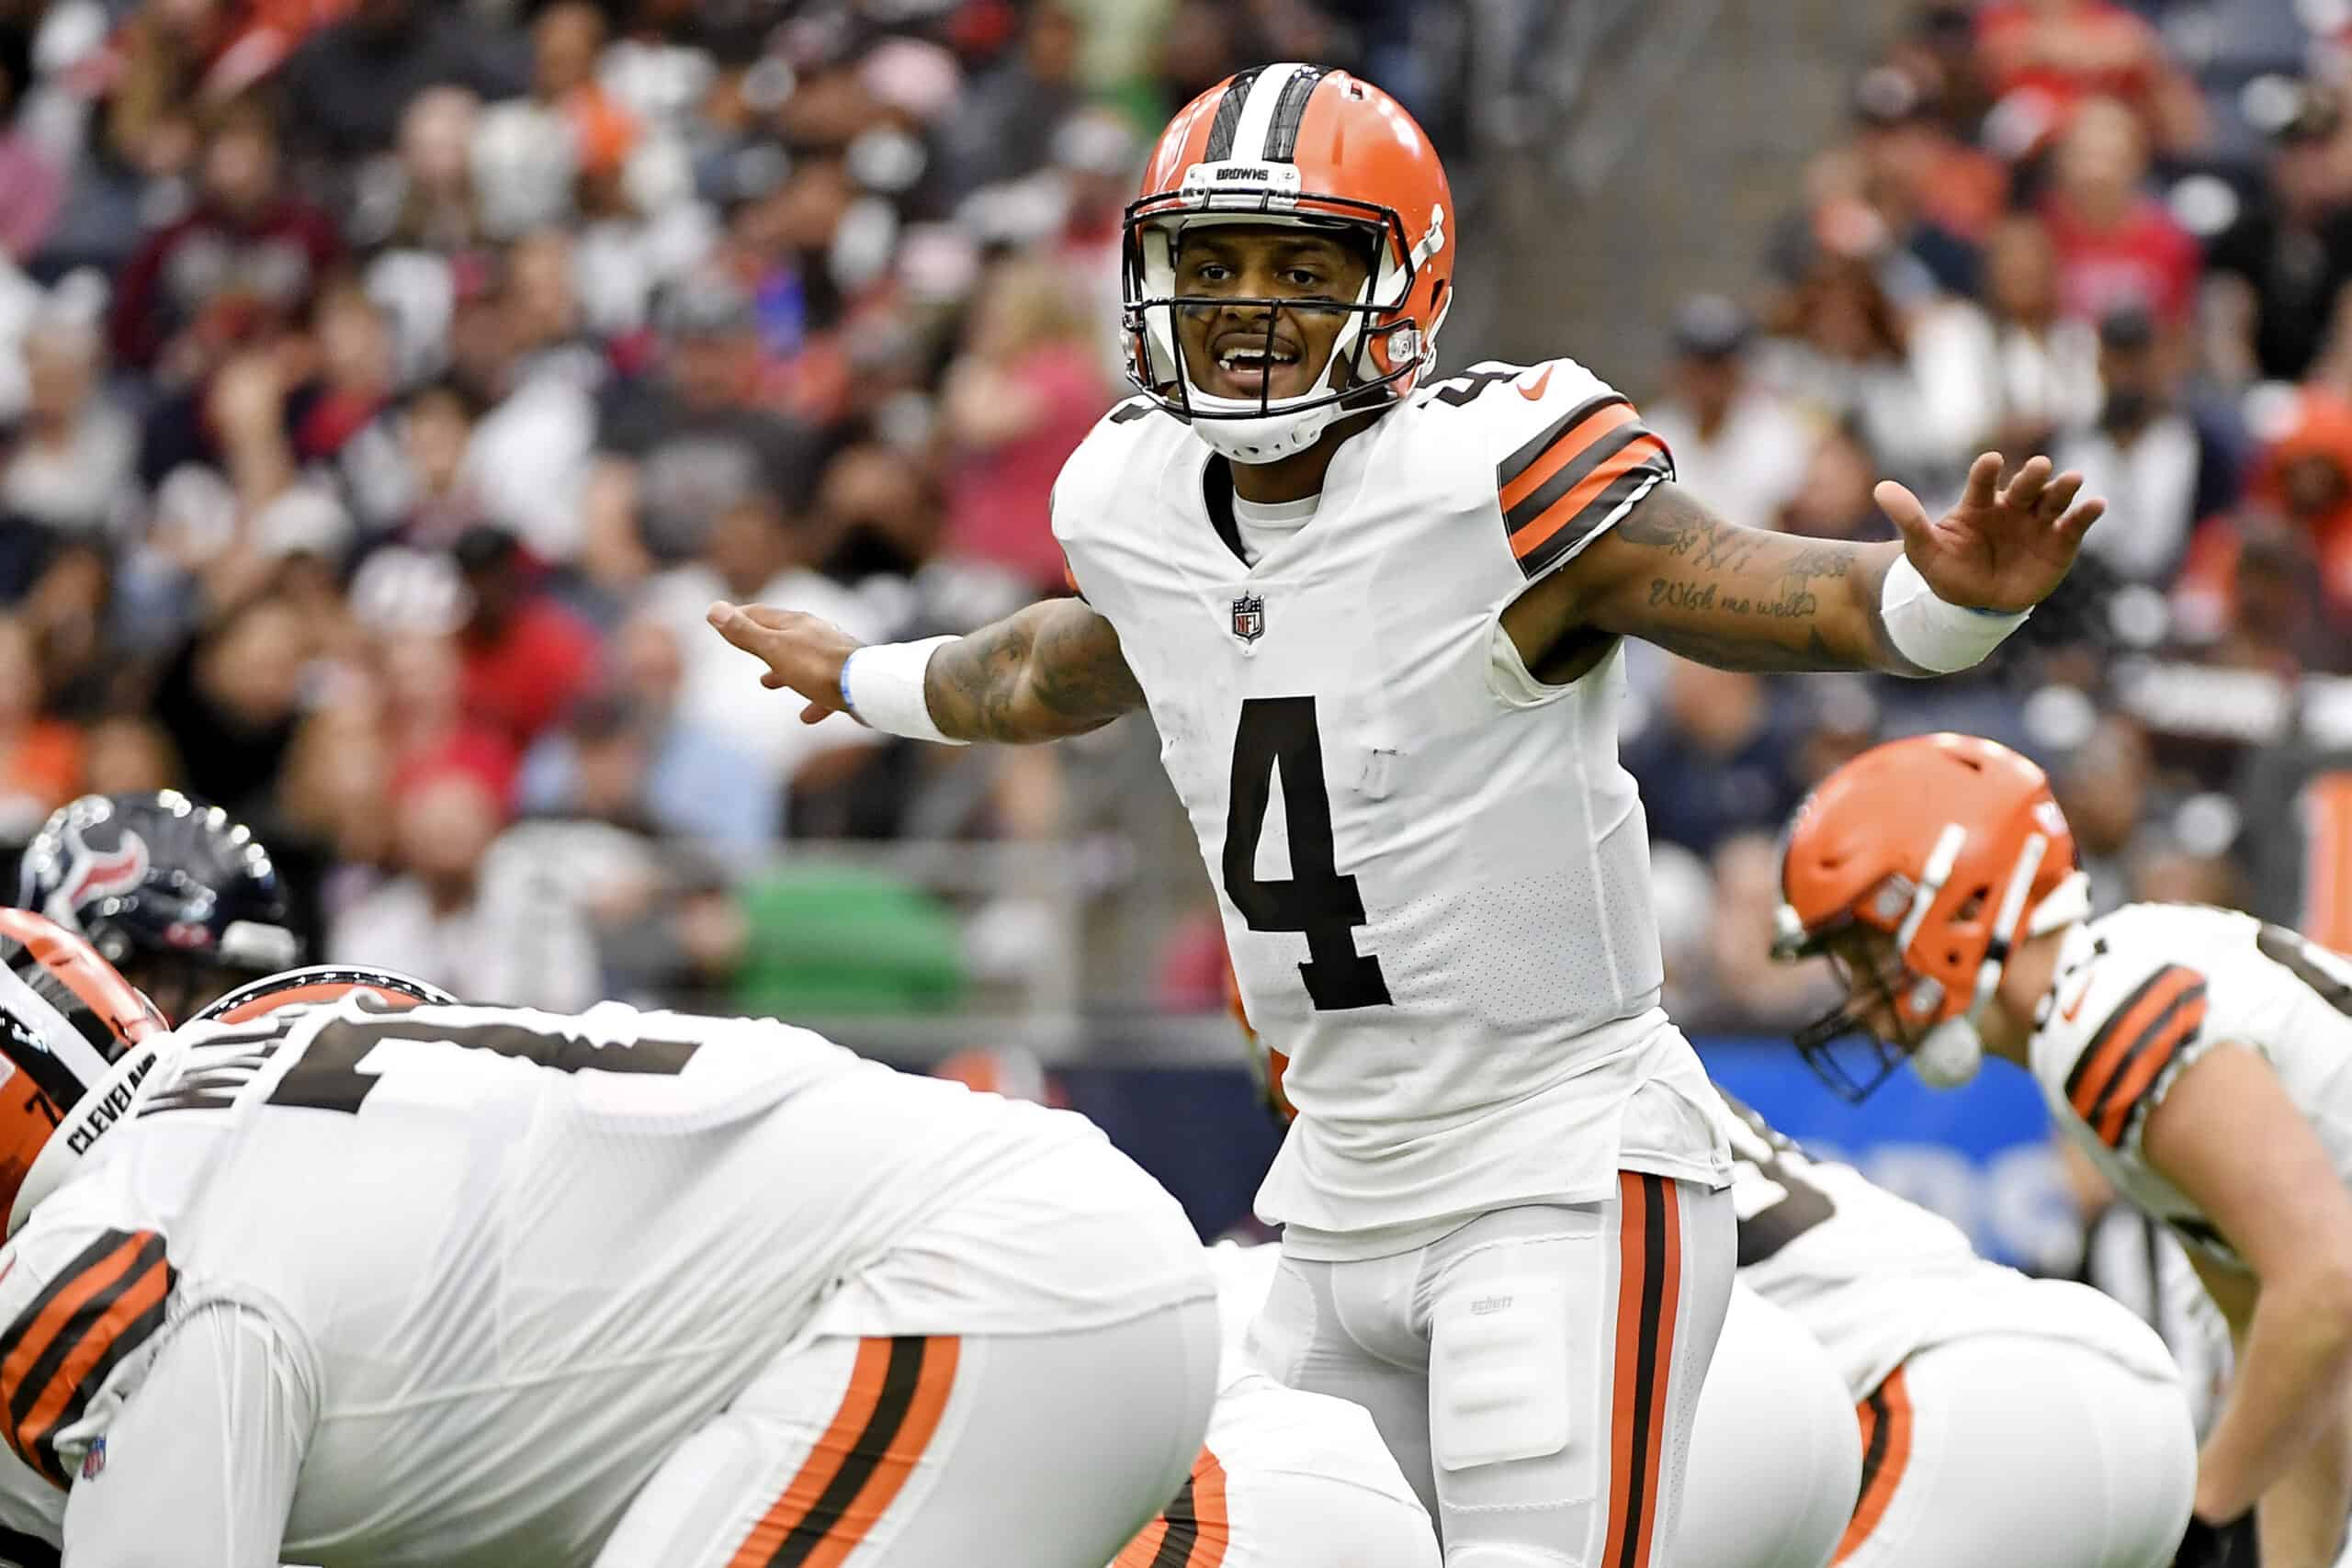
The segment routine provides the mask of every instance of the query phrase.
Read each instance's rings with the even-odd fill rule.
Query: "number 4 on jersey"
[[[1392,1003],[1377,957],[1356,952],[1352,929],[1367,923],[1355,876],[1338,873],[1315,701],[1311,696],[1247,699],[1242,705],[1235,742],[1223,860],[1225,891],[1254,931],[1299,931],[1306,936],[1309,956],[1298,971],[1317,1010],[1342,1010]],[[1282,773],[1291,867],[1289,881],[1260,881],[1255,865],[1276,769]]]

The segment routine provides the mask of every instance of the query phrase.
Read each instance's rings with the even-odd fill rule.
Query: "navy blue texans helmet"
[[[300,961],[302,945],[289,924],[288,895],[265,846],[224,810],[173,790],[156,793],[82,796],[53,813],[23,852],[18,903],[82,936],[176,1023],[251,978],[289,968]]]

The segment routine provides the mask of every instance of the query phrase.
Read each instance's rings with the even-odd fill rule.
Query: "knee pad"
[[[1443,1568],[1581,1568],[1572,1558],[1521,1543],[1485,1540],[1447,1546],[1443,1558]]]

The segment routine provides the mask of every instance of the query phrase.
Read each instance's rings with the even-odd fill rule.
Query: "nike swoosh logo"
[[[1542,400],[1555,367],[1546,366],[1542,375],[1532,387],[1522,385],[1516,388],[1521,396],[1531,401]]]
[[[2069,1024],[2075,1022],[2092,987],[2091,981],[2086,979],[2080,989],[2061,1012],[2062,1021]]]

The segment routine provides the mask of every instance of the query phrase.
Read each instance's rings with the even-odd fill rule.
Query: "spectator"
[[[2340,634],[2352,626],[2352,404],[2335,392],[2312,388],[2294,399],[2253,466],[2248,491],[2249,515],[2218,522],[2199,535],[2183,586],[2193,623],[2210,627],[2219,621],[2237,622],[2241,571],[2249,564],[2257,570],[2298,561],[2309,571],[2328,624]],[[2266,545],[2266,559],[2245,564],[2240,558],[2249,542],[2259,539]],[[2331,668],[2351,660],[2341,655],[2324,662]]]
[[[1625,746],[1625,767],[1640,781],[1652,836],[1708,857],[1726,840],[1744,830],[1774,831],[1803,794],[1793,771],[1794,728],[1777,697],[1787,689],[1770,686],[1754,675],[1675,659],[1669,666],[1659,715]]]
[[[28,265],[41,249],[57,219],[65,193],[65,178],[52,153],[18,122],[25,94],[32,85],[31,51],[19,33],[10,37],[24,47],[0,47],[0,253],[19,265]]]
[[[584,891],[501,842],[499,801],[480,779],[463,771],[430,774],[412,786],[395,806],[396,876],[353,904],[332,924],[326,946],[327,962],[371,964],[415,975],[469,999],[565,1011],[583,1010],[601,995],[591,930],[575,899]]]
[[[300,319],[342,248],[327,216],[288,193],[284,183],[277,132],[265,112],[247,104],[227,111],[203,149],[196,209],[148,237],[126,266],[117,296],[113,328],[115,357],[126,366],[157,370],[168,382],[185,384],[203,378],[234,349]]]
[[[1057,130],[1080,103],[1077,74],[1080,37],[1076,19],[1067,6],[1050,0],[1031,9],[1019,52],[972,85],[960,110],[944,132],[946,152],[956,186],[969,191],[1024,176],[1047,165]]]
[[[117,528],[132,507],[137,433],[133,423],[100,390],[104,339],[94,321],[54,310],[37,323],[24,343],[28,402],[0,468],[0,513],[51,533],[102,538]]]
[[[2140,123],[2124,106],[2106,97],[2082,104],[2054,154],[2053,180],[2042,210],[2058,257],[2060,299],[2064,310],[2078,318],[2094,321],[2125,309],[2145,310],[2169,329],[2186,325],[2193,300],[2200,258],[2198,244],[2145,188],[2149,150]]]
[[[2219,370],[2234,383],[2254,378],[2300,382],[2335,338],[2346,285],[2352,283],[2352,179],[2347,178],[2345,121],[2334,92],[2312,85],[2298,90],[2293,109],[2272,132],[2276,147],[2258,198],[2211,245],[2205,292]]]
[[[1078,315],[1061,276],[1040,262],[1005,263],[991,274],[974,313],[964,354],[947,373],[943,397],[943,432],[958,455],[951,468],[948,526],[942,548],[952,558],[998,568],[1041,594],[1063,590],[1065,568],[1051,531],[1049,496],[1062,464],[1113,400],[1092,346],[1091,323]]]
[[[732,730],[680,711],[685,661],[673,628],[650,615],[626,622],[616,636],[613,691],[578,708],[562,730],[544,739],[526,760],[519,785],[522,810],[540,815],[585,813],[605,821],[639,823],[650,833],[695,840],[724,854],[752,853],[775,838],[782,819],[782,790],[756,749],[744,744]]]
[[[1924,86],[1904,70],[1887,64],[1870,71],[1858,83],[1854,96],[1855,147],[1860,161],[1863,195],[1894,243],[1911,254],[1944,291],[1963,296],[1977,293],[1977,247],[2006,203],[2009,185],[2006,170],[1994,159],[1960,142],[1939,121]]]
[[[1812,440],[1793,494],[1776,514],[1775,525],[1785,532],[1820,538],[1876,540],[1887,537],[1892,525],[1877,506],[1873,493],[1881,470],[1876,459],[1850,425],[1838,425]]]
[[[2161,337],[2155,322],[2143,312],[2126,310],[2100,323],[2100,367],[2106,393],[2097,423],[2063,434],[2052,455],[2060,467],[2084,472],[2089,490],[2109,499],[2109,514],[2085,545],[2086,551],[2125,579],[2156,585],[2170,581],[2199,518],[2225,510],[2234,501],[2236,459],[2228,444],[2184,404],[2177,344]]]
[[[2148,23],[2112,0],[1994,0],[1979,12],[1979,39],[1988,76],[1997,96],[1996,139],[2016,153],[2036,147],[2050,135],[2069,133],[2090,103],[2105,97],[2125,106],[2156,144],[2172,153],[2189,151],[2205,137],[2205,115],[2194,87],[2165,54],[2161,39]]]
[[[594,671],[595,646],[591,633],[575,616],[534,582],[535,569],[511,531],[480,525],[458,537],[454,553],[464,578],[471,607],[457,637],[463,665],[463,705],[468,716],[520,754],[586,692]]]
[[[1909,327],[1869,261],[1863,255],[1820,250],[1781,303],[1774,338],[1759,354],[1759,378],[1767,385],[1806,406],[1826,422],[1853,421],[1894,477],[1909,479],[1944,473],[1959,459],[1972,432],[1938,429],[1912,345]]]
[[[689,559],[704,547],[722,508],[754,491],[776,498],[790,511],[803,509],[815,479],[814,441],[807,429],[761,406],[756,396],[761,347],[751,299],[729,280],[707,275],[679,286],[662,309],[661,324],[666,351],[662,368],[639,385],[624,388],[608,406],[597,439],[605,460],[591,495],[591,570],[608,581],[634,581],[653,569]]]
[[[598,397],[608,367],[605,355],[584,339],[574,280],[575,253],[569,236],[560,231],[541,229],[516,241],[505,253],[502,279],[489,300],[488,317],[475,322],[491,341],[472,379],[486,406],[470,434],[464,472],[487,513],[511,525],[536,555],[550,564],[570,565],[584,549],[582,514],[594,469]]]
[[[1645,421],[1666,443],[1673,455],[1679,483],[1726,517],[1761,526],[1798,497],[1804,479],[1804,453],[1812,438],[1805,423],[1783,397],[1754,381],[1745,362],[1753,329],[1747,313],[1728,298],[1708,295],[1687,300],[1675,317],[1671,394],[1645,405]]]
[[[356,0],[348,17],[312,34],[285,65],[287,111],[327,160],[337,167],[354,167],[362,157],[393,146],[403,112],[421,92],[436,85],[462,85],[487,101],[516,96],[528,82],[526,52],[520,41],[499,30],[482,17],[423,0]]]
[[[19,620],[0,618],[0,841],[21,845],[37,830],[49,813],[78,794],[84,754],[84,739],[79,729],[43,715],[44,694],[37,649],[31,633]]]
[[[1982,312],[1973,312],[1965,343],[1955,337],[1949,346],[1958,358],[1949,378],[1937,380],[1966,405],[1950,417],[1984,432],[1989,446],[2005,452],[2046,450],[2059,432],[2089,424],[2098,414],[2103,395],[2099,376],[2098,335],[2090,323],[2062,313],[2056,254],[2046,224],[2030,214],[2007,217],[1992,231],[1985,251],[1985,288]]]
[[[298,723],[304,673],[316,632],[287,599],[265,592],[227,609],[187,644],[163,672],[153,711],[185,763],[187,788],[242,817],[257,814],[281,771]]]
[[[2154,784],[2153,754],[2145,730],[2128,717],[2109,714],[2052,773],[2053,789],[2074,834],[2098,912],[2103,913],[2128,900],[2127,869],[2142,823],[2150,807]]]

